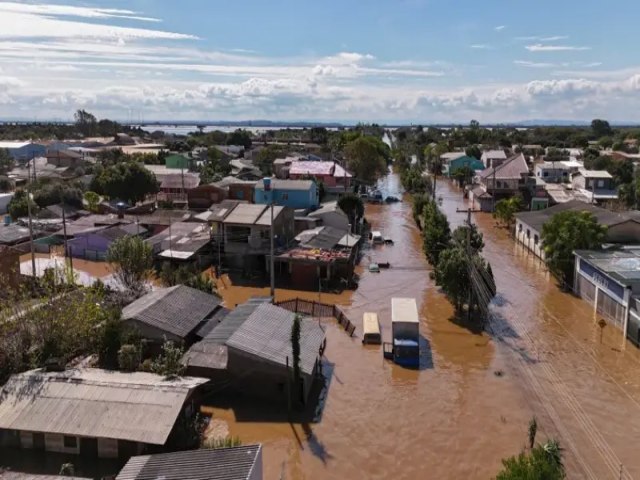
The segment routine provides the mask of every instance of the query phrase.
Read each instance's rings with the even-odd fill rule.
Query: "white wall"
[[[76,437],[76,448],[69,448],[64,446],[64,436],[59,434],[45,433],[45,448],[47,451],[63,453],[75,454],[79,454],[80,439]]]
[[[540,258],[544,260],[544,253],[542,249],[541,234],[523,222],[517,219],[516,223],[515,234],[516,241],[523,245],[530,251]],[[538,238],[537,245],[535,241],[536,234]],[[527,235],[527,231],[529,231],[529,235]]]

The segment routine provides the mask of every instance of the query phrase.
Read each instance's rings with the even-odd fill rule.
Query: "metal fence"
[[[295,313],[299,313],[315,317],[334,317],[338,322],[350,336],[353,336],[356,327],[355,326],[338,306],[326,304],[318,302],[297,298],[279,302],[275,302],[275,305]]]

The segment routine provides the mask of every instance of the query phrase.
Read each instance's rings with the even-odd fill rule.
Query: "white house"
[[[486,168],[496,168],[507,160],[507,156],[503,150],[489,150],[482,153],[481,160]]]
[[[570,168],[563,163],[565,162],[548,162],[544,161],[535,165],[534,170],[535,177],[541,179],[545,182],[550,183],[554,183],[569,182]]]

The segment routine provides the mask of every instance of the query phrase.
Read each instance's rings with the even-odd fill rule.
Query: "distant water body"
[[[270,126],[250,127],[252,126],[232,126],[228,125],[220,126],[213,125],[202,128],[204,132],[221,131],[227,133],[233,132],[237,129],[241,129],[246,130],[254,134],[260,134],[272,130],[279,130],[287,128],[294,130],[301,130],[304,128],[302,127]],[[162,131],[168,134],[185,135],[198,130],[198,126],[194,125],[144,125],[140,127],[147,132]],[[327,130],[337,130],[337,128],[327,128]]]

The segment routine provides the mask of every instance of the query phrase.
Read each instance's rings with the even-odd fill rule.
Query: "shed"
[[[148,293],[125,307],[122,312],[122,320],[137,327],[145,338],[160,342],[166,337],[171,340],[191,340],[202,337],[195,332],[202,328],[220,307],[221,298],[184,285],[178,285],[167,288],[160,288]]]
[[[117,475],[116,480],[258,480],[262,480],[262,446],[257,444],[229,448],[215,449],[205,449],[132,457]]]

